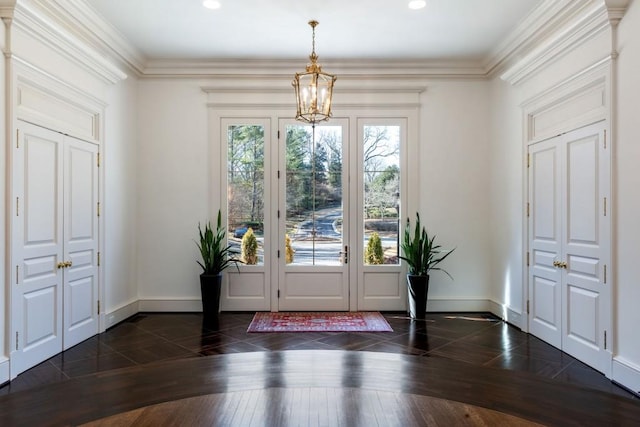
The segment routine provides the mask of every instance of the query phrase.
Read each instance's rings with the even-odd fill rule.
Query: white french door
[[[18,139],[14,148],[13,167],[15,206],[12,228],[12,258],[14,266],[11,301],[12,327],[15,333],[15,344],[12,349],[12,376],[98,333],[98,288],[97,277],[98,225],[98,183],[97,146],[27,123],[19,122]]]
[[[529,270],[529,328],[531,333],[603,372],[608,373],[610,369],[610,339],[606,334],[610,327],[611,305],[611,286],[606,267],[610,264],[610,222],[608,208],[610,181],[609,152],[606,146],[604,124],[597,123],[530,146],[529,189],[529,244],[531,260]]]
[[[406,119],[369,118],[352,120],[335,118],[314,127],[289,119],[277,119],[277,129],[271,133],[271,120],[262,118],[222,118],[221,123],[222,158],[226,164],[222,172],[222,182],[226,183],[227,241],[234,250],[240,253],[243,261],[239,275],[234,268],[227,270],[228,284],[223,287],[222,310],[325,311],[404,309],[406,302],[403,270],[398,257],[401,187],[401,147],[406,143]]]
[[[304,125],[292,120],[281,120],[279,126],[280,136],[279,171],[278,230],[279,254],[277,258],[279,276],[278,285],[278,311],[308,310],[345,311],[349,309],[349,258],[350,192],[347,170],[344,166],[349,164],[348,141],[348,125],[346,120],[333,119],[326,124]]]

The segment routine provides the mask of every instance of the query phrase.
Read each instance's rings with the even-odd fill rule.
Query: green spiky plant
[[[221,213],[219,209],[217,219],[217,225],[215,233],[212,229],[210,221],[206,223],[203,231],[199,223],[198,227],[200,242],[196,244],[201,253],[202,261],[196,261],[202,267],[204,275],[218,275],[233,263],[239,271],[238,264],[239,260],[233,257],[235,253],[230,246],[224,246],[226,231],[221,223]]]
[[[421,227],[419,213],[416,213],[416,223],[414,228],[413,237],[411,233],[410,221],[408,217],[404,233],[404,238],[401,247],[403,254],[400,258],[407,262],[409,275],[426,276],[432,270],[442,271],[451,278],[453,277],[445,270],[437,266],[453,252],[453,250],[446,252],[442,250],[440,245],[435,244],[435,235],[429,237],[425,227]]]

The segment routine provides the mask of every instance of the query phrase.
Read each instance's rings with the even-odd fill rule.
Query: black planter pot
[[[220,299],[222,276],[221,274],[215,275],[200,274],[200,278],[203,312],[203,325],[210,328],[217,329],[218,325],[218,319]]]
[[[426,315],[427,298],[429,282],[429,276],[407,275],[408,290],[409,298],[409,310],[411,318],[416,319],[425,319]]]

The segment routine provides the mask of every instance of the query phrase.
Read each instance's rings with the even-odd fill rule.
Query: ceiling
[[[480,61],[486,59],[529,12],[539,4],[542,0],[427,0],[427,6],[420,10],[409,10],[407,0],[220,0],[222,7],[216,10],[204,9],[201,0],[84,0],[113,25],[121,35],[147,59],[198,60],[227,59],[295,59],[308,56],[311,50],[311,28],[308,23],[312,18],[320,22],[316,30],[316,50],[321,64],[325,59],[347,60],[381,59],[451,61]]]

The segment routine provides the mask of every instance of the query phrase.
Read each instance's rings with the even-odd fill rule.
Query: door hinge
[[[277,173],[277,178],[280,179],[280,170],[278,170]]]
[[[19,216],[19,197],[16,197],[16,216]]]
[[[97,155],[97,167],[99,168],[101,164],[100,159],[100,152],[98,152]]]
[[[526,310],[528,316],[530,313],[530,302],[531,301],[527,300],[526,305]]]
[[[603,209],[604,215],[605,216],[607,216],[607,199],[608,198],[604,197]]]
[[[280,291],[278,288],[277,293],[277,298],[280,298]]]
[[[101,261],[101,254],[99,251],[97,254],[97,266],[100,267]]]
[[[100,300],[98,300],[97,303],[97,313],[99,316],[100,312]]]
[[[19,136],[20,134],[20,130],[18,129],[16,129],[16,148],[18,149],[20,148],[19,144],[20,140]]]
[[[608,148],[607,147],[607,131],[605,128],[604,133],[604,149]]]
[[[277,250],[277,258],[280,258],[280,250]]]
[[[279,220],[280,216],[280,210],[277,210],[277,217]]]
[[[278,130],[277,133],[277,138],[280,139],[280,130]]]
[[[97,202],[97,216],[100,217],[100,202]]]
[[[16,285],[19,284],[19,265],[16,265]]]
[[[529,152],[527,155],[527,168],[531,167],[530,166],[530,160],[531,156]]]
[[[531,203],[527,202],[526,213],[528,218],[529,216],[530,218],[530,204]]]
[[[16,352],[18,349],[19,337],[19,333],[20,332],[16,331],[15,342],[15,348]]]
[[[607,282],[607,266],[605,263],[604,268],[604,276],[603,274],[604,284],[608,283]]]
[[[528,268],[530,265],[530,252],[527,252],[526,257],[526,264]]]
[[[607,350],[607,332],[605,329],[604,334],[604,350]]]

